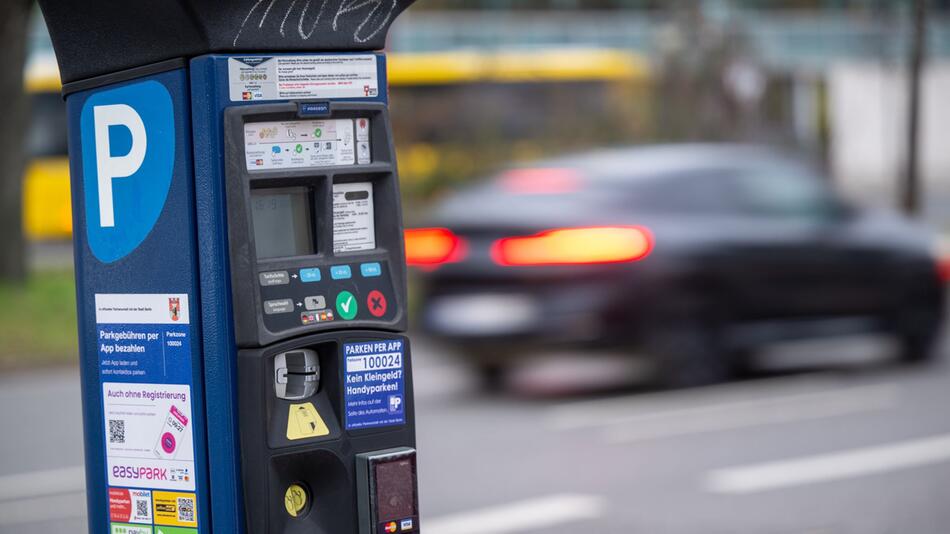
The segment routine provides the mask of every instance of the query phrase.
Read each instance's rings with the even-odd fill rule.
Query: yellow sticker
[[[305,511],[308,500],[308,495],[306,490],[298,484],[291,484],[285,492],[285,500],[284,502],[287,513],[292,517],[298,517]]]
[[[197,518],[196,497],[194,493],[188,493],[157,491],[153,491],[154,523],[158,525],[193,527],[197,527]]]
[[[301,404],[291,404],[289,409],[287,429],[286,435],[288,440],[296,440],[324,436],[329,434],[329,429],[317,411],[313,404],[308,402]]]

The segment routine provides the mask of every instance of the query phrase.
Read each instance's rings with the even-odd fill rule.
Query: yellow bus
[[[31,122],[27,139],[27,149],[30,159],[24,176],[23,191],[23,226],[25,234],[29,240],[61,240],[70,238],[72,228],[65,104],[62,98],[59,75],[54,58],[31,59],[27,67],[25,79],[25,89],[31,98]]]

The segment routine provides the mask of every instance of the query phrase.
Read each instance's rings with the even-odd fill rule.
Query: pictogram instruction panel
[[[364,164],[370,163],[369,119],[339,119],[261,122],[253,122],[244,124],[244,143],[247,170],[276,170]]]

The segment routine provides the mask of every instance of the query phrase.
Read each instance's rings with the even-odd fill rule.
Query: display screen
[[[306,255],[314,254],[314,244],[312,230],[313,226],[310,207],[310,193],[305,187],[256,190],[251,190],[251,210],[256,253],[258,259]]]
[[[412,458],[401,459],[377,464],[375,468],[377,496],[378,521],[390,521],[399,520],[417,515],[415,478],[415,466]]]

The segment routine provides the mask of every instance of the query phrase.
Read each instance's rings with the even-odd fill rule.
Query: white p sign
[[[97,106],[93,107],[97,171],[100,227],[115,227],[112,179],[132,176],[141,166],[145,157],[147,145],[146,131],[141,116],[130,106],[123,104]],[[112,157],[110,149],[109,126],[125,126],[131,134],[131,148],[126,155]]]

